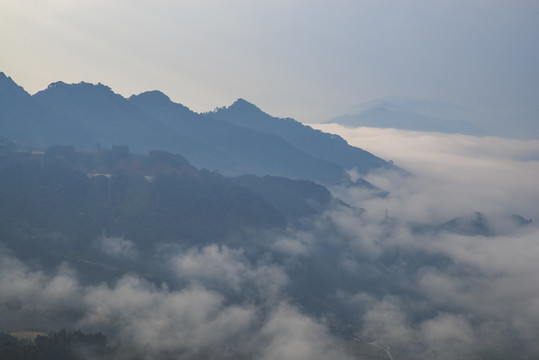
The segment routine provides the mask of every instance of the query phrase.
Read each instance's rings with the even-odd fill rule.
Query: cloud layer
[[[412,254],[406,257],[405,264],[415,263],[410,272],[403,276],[401,267],[391,264],[390,274],[422,295],[415,300],[394,290],[392,295],[372,298],[367,292],[350,295],[349,301],[360,299],[361,307],[367,309],[363,315],[365,335],[399,346],[416,344],[418,353],[424,350],[428,358],[453,358],[457,355],[471,358],[478,348],[490,356],[516,345],[515,356],[519,358],[519,351],[539,354],[539,342],[532,336],[539,331],[539,283],[536,275],[539,271],[539,228],[534,224],[518,228],[512,220],[511,214],[519,214],[536,222],[539,218],[539,186],[536,181],[539,176],[539,142],[506,139],[367,128],[348,129],[334,124],[318,126],[324,130],[338,133],[351,143],[390,159],[411,172],[413,176],[403,176],[381,172],[367,175],[366,179],[390,192],[386,199],[372,198],[355,189],[334,189],[335,193],[366,209],[371,220],[364,226],[338,213],[334,221],[349,230],[357,251],[374,255],[379,259],[395,251]],[[476,211],[486,214],[493,236],[469,236],[447,232],[413,233],[408,221],[438,224]],[[380,226],[374,226],[372,220],[383,218],[385,209],[389,211],[391,225],[385,224],[390,234],[383,236]]]
[[[376,201],[360,204],[382,212],[386,208],[400,218],[420,220],[441,220],[474,211],[497,212],[512,212],[528,218],[539,219],[539,194],[536,180],[539,175],[539,140],[518,140],[493,137],[477,137],[454,134],[426,133],[391,129],[361,128],[351,129],[335,124],[312,125],[324,131],[340,134],[352,145],[360,147],[386,159],[391,159],[399,166],[411,172],[415,176],[402,178],[396,175],[377,173],[371,174],[365,178],[385,190],[391,191],[391,197],[377,206]]]
[[[83,283],[73,265],[61,263],[52,271],[41,270],[35,263],[24,263],[5,248],[0,254],[0,315],[7,324],[78,327],[88,331],[105,331],[125,356],[144,352],[148,358],[167,357],[240,359],[348,359],[350,344],[328,329],[347,327],[355,338],[381,350],[389,348],[395,359],[470,359],[535,358],[539,353],[539,277],[539,229],[535,224],[539,218],[539,190],[535,180],[539,177],[539,142],[371,129],[334,128],[349,141],[392,160],[412,173],[411,177],[389,172],[371,173],[365,178],[390,193],[384,198],[374,197],[363,189],[335,188],[331,190],[357,208],[339,206],[282,233],[255,233],[243,247],[215,243],[200,247],[183,248],[178,244],[157,244],[152,254],[141,254],[134,243],[124,238],[102,238],[95,241],[108,258],[157,262],[166,280],[131,272],[105,284]],[[483,213],[488,233],[465,233],[438,226],[456,217],[477,220],[476,211]],[[534,220],[530,225],[517,225],[511,215],[515,213]]]
[[[338,347],[336,342],[319,322],[309,317],[283,299],[277,297],[278,291],[288,280],[282,269],[275,265],[258,265],[250,263],[239,250],[211,245],[201,249],[193,248],[170,257],[170,271],[188,281],[184,287],[173,290],[166,284],[156,285],[135,274],[126,274],[112,284],[84,285],[79,282],[75,272],[65,264],[60,265],[54,273],[46,274],[23,263],[5,248],[0,255],[0,314],[5,321],[4,327],[20,327],[30,323],[34,326],[53,327],[63,323],[57,318],[66,317],[64,309],[76,309],[76,313],[68,327],[81,327],[87,331],[105,331],[117,345],[115,357],[143,356],[147,358],[208,358],[223,359],[252,358],[277,359],[287,358],[302,359],[349,359]],[[242,292],[241,300],[237,301],[230,293]],[[54,319],[48,318],[47,314],[52,314]]]

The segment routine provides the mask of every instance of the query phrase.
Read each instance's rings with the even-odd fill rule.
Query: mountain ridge
[[[338,135],[325,133],[314,129],[291,118],[280,118],[271,116],[247,101],[241,98],[228,107],[222,107],[203,115],[219,119],[260,131],[279,136],[293,144],[301,150],[316,157],[336,163],[348,170],[354,168],[361,173],[366,173],[373,168],[399,169],[392,164],[362,149],[351,146],[344,139]]]
[[[96,150],[117,145],[128,145],[132,151],[144,153],[153,149],[170,151],[184,155],[198,167],[204,167],[230,175],[254,174],[283,176],[332,184],[349,181],[346,169],[355,168],[364,173],[376,168],[396,169],[393,165],[361,149],[352,147],[336,135],[322,133],[289,118],[284,119],[273,117],[242,98],[220,112],[199,114],[179,103],[174,102],[165,94],[157,90],[142,93],[126,98],[116,93],[107,85],[82,82],[71,85],[61,81],[51,83],[47,88],[31,95],[2,73],[0,88],[6,89],[0,101],[0,126],[3,136],[26,145],[42,149],[55,144],[72,145],[79,149]]]
[[[459,133],[476,136],[487,136],[488,132],[470,120],[470,111],[452,104],[424,101],[413,99],[394,97],[390,97],[371,101],[358,106],[349,113],[332,118],[324,123],[336,123],[350,127],[356,127],[361,126],[381,128],[391,128],[416,131],[437,132],[453,134]]]

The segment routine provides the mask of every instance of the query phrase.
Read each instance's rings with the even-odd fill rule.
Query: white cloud
[[[270,360],[288,359],[349,359],[342,351],[338,351],[336,343],[332,342],[324,328],[310,318],[301,314],[295,309],[286,304],[281,304],[272,315],[261,331],[262,338],[266,338],[267,343],[262,352],[262,358]]]
[[[79,324],[84,327],[114,329],[122,341],[143,348],[149,348],[158,353],[172,350],[181,351],[195,351],[215,343],[221,344],[249,327],[255,316],[254,309],[250,307],[226,306],[224,297],[219,294],[200,287],[187,288],[180,291],[171,291],[166,288],[158,288],[137,277],[125,275],[114,287],[102,286],[86,288],[83,300],[88,310],[88,314]]]
[[[27,265],[12,255],[0,245],[0,300],[5,301],[27,299],[31,303],[45,305],[56,304],[63,301],[68,304],[73,297],[80,291],[75,272],[64,263],[60,264],[56,270],[54,275],[48,275],[41,271],[34,271]]]
[[[3,302],[13,300],[36,306],[67,306],[80,309],[81,318],[77,325],[96,331],[107,329],[123,342],[144,348],[154,357],[162,351],[179,352],[187,357],[220,354],[221,344],[269,359],[286,358],[339,358],[343,356],[334,340],[314,317],[283,301],[291,287],[304,281],[303,275],[314,281],[329,281],[318,270],[335,271],[339,278],[329,278],[334,284],[320,283],[320,289],[334,289],[335,293],[317,294],[316,300],[332,302],[357,329],[359,337],[389,345],[396,359],[409,357],[437,359],[471,358],[483,350],[538,355],[539,293],[539,232],[534,224],[519,228],[506,219],[514,212],[537,220],[539,198],[537,157],[539,146],[537,142],[435,134],[422,134],[389,130],[359,129],[342,132],[351,142],[360,141],[411,171],[415,176],[407,177],[381,172],[371,174],[367,178],[391,192],[385,199],[373,199],[339,188],[348,201],[357,201],[356,205],[367,208],[365,213],[339,206],[302,225],[302,230],[290,229],[284,234],[265,234],[260,248],[254,245],[246,250],[215,244],[183,250],[170,246],[167,256],[155,255],[176,284],[154,284],[136,275],[126,275],[114,284],[83,286],[72,269],[64,265],[49,273],[33,269],[4,250],[0,255],[0,297]],[[414,233],[406,226],[409,219],[435,225],[476,210],[485,212],[493,231],[493,236],[467,236],[443,232]],[[113,257],[128,252],[136,246],[126,239],[112,238],[100,243],[102,249]],[[286,271],[312,269],[294,280]],[[386,207],[391,219],[384,219]]]
[[[313,241],[313,235],[305,232],[294,232],[294,237],[285,236],[277,238],[272,245],[272,248],[277,251],[286,254],[294,256],[300,255],[304,255],[308,254],[309,250],[309,246]]]
[[[134,261],[138,256],[138,251],[135,243],[130,240],[125,239],[121,237],[111,237],[103,236],[97,239],[96,244],[104,253],[112,257],[129,259]]]
[[[125,275],[113,284],[81,285],[73,271],[61,266],[53,276],[32,269],[4,250],[0,255],[0,298],[1,302],[12,301],[22,305],[16,312],[21,314],[28,310],[33,318],[29,323],[44,323],[48,311],[34,311],[38,308],[52,311],[56,309],[76,309],[79,319],[76,323],[71,322],[70,327],[80,328],[84,331],[101,331],[109,335],[109,341],[118,342],[115,355],[128,358],[135,355],[150,358],[168,357],[233,359],[239,356],[252,358],[278,359],[287,358],[304,359],[346,358],[332,338],[318,322],[303,314],[296,308],[282,301],[267,301],[260,305],[252,304],[236,304],[223,294],[206,288],[204,284],[190,285],[182,289],[172,290],[165,284],[158,286],[133,274]],[[221,268],[227,273],[222,280],[239,270],[244,278],[240,282],[252,280],[263,291],[268,287],[280,285],[282,281],[273,268],[263,266],[255,267],[240,263],[245,260],[241,251],[209,247],[199,251],[193,250],[188,255],[200,261],[210,260],[235,265],[231,268],[221,264]],[[179,267],[202,270],[197,266],[183,258]],[[0,314],[6,319],[14,318],[1,307]],[[215,273],[206,273],[200,277],[220,277]],[[51,326],[58,326],[58,319],[54,319]]]
[[[361,274],[367,253],[378,271],[375,275],[380,284],[388,284],[390,296],[381,296],[375,292],[339,295],[346,307],[363,311],[363,335],[383,340],[413,354],[423,353],[426,358],[447,359],[463,356],[468,359],[478,349],[505,351],[515,338],[523,344],[521,353],[536,354],[539,350],[539,343],[529,335],[539,332],[539,284],[537,279],[539,250],[538,227],[534,224],[519,228],[510,218],[513,213],[539,221],[539,164],[537,160],[539,142],[506,139],[367,128],[349,129],[331,124],[318,127],[328,131],[337,132],[351,143],[389,159],[413,173],[410,177],[381,171],[370,174],[365,178],[391,193],[384,199],[373,199],[342,188],[333,190],[350,202],[367,210],[361,221],[351,214],[332,211],[330,216],[347,238],[345,269],[353,274]],[[438,225],[455,217],[479,211],[485,213],[493,236],[466,236],[443,232],[411,233],[406,221],[417,221],[432,225]],[[384,225],[385,208],[393,219]],[[392,263],[380,262],[389,256],[397,261]],[[422,296],[409,298],[411,292]]]
[[[397,165],[413,173],[414,177],[404,177],[383,172],[372,172],[365,179],[385,190],[391,191],[391,195],[383,200],[367,200],[363,197],[358,197],[358,205],[382,215],[387,207],[390,214],[405,219],[430,222],[447,220],[451,218],[476,211],[496,213],[515,213],[528,218],[539,219],[539,187],[535,179],[539,178],[539,140],[521,140],[434,133],[427,133],[390,129],[361,128],[349,129],[335,124],[315,125],[322,130],[337,133],[345,138],[351,145],[358,146],[386,159],[393,159]],[[353,202],[353,197],[346,200]]]
[[[281,289],[289,280],[281,267],[263,262],[253,264],[246,257],[241,249],[233,249],[226,246],[219,246],[214,244],[201,248],[192,248],[187,251],[171,257],[170,263],[177,277],[192,283],[200,283],[217,288],[223,291],[231,290],[245,297],[252,296],[267,300],[272,299],[280,294]]]

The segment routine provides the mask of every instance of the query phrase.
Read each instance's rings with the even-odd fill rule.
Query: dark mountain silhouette
[[[101,84],[95,85],[87,83],[69,84],[58,82],[52,84],[46,89],[37,93],[32,97],[41,105],[53,110],[56,116],[62,119],[64,123],[71,123],[76,126],[69,134],[71,139],[65,139],[63,143],[70,140],[70,144],[87,149],[94,149],[98,146],[107,147],[114,145],[127,145],[135,151],[145,152],[151,149],[166,149],[172,147],[183,148],[177,144],[188,144],[194,146],[200,146],[181,134],[176,134],[160,122],[151,118],[145,113],[128,102],[125,98],[115,93],[108,87]]]
[[[313,180],[325,183],[338,183],[349,180],[345,170],[354,167],[363,172],[379,167],[396,168],[389,163],[363,150],[350,146],[340,137],[314,130],[291,119],[280,119],[269,116],[255,106],[240,99],[231,107],[203,115],[195,113],[183,105],[173,102],[164,94],[158,91],[146,92],[126,99],[103,84],[96,85],[88,83],[68,84],[61,82],[52,83],[48,88],[32,96],[2,73],[0,79],[0,128],[2,136],[28,148],[42,149],[55,144],[72,145],[79,149],[93,151],[118,145],[127,145],[134,152],[144,153],[154,149],[164,150],[183,155],[195,165],[231,175],[245,174],[286,176],[292,178]]]
[[[48,233],[59,231],[74,240],[65,245],[74,250],[86,249],[102,231],[112,236],[126,236],[141,244],[149,244],[159,241],[177,242],[181,239],[182,244],[199,244],[213,241],[217,238],[224,242],[245,229],[284,229],[286,223],[302,216],[319,214],[338,202],[324,187],[311,182],[274,177],[227,178],[217,173],[195,168],[182,156],[156,150],[146,155],[131,153],[128,148],[122,146],[95,153],[75,151],[75,147],[56,145],[49,148],[44,154],[4,151],[0,151],[0,201],[3,205],[0,210],[0,236],[13,249],[22,253],[47,250],[47,243],[34,243],[30,237],[22,239],[19,226],[23,223],[27,230]]]
[[[16,84],[11,78],[0,72],[0,134],[5,137],[10,139],[15,142],[28,144],[37,147],[45,147],[52,143],[61,143],[69,138],[74,132],[79,132],[79,137],[84,138],[84,134],[76,125],[69,122],[65,122],[50,109],[38,102],[21,87]]]
[[[344,139],[337,135],[322,132],[300,123],[290,118],[282,118],[272,117],[244,99],[239,99],[229,107],[220,108],[206,114],[206,116],[227,121],[242,126],[279,136],[291,143],[299,149],[312,156],[336,163],[347,169],[355,168],[363,173],[376,168],[396,168],[391,164],[364,150],[349,145]]]
[[[266,202],[270,204],[289,219],[296,219],[321,213],[322,212],[336,202],[342,203],[335,199],[325,187],[308,181],[300,180],[293,180],[281,177],[271,176],[266,176],[262,177],[250,175],[244,175],[239,177],[231,178],[233,182],[247,188],[252,191],[260,195]]]
[[[249,173],[262,175],[267,174],[275,174],[289,177],[310,179],[322,181],[338,181],[344,179],[344,170],[336,164],[313,157],[299,150],[288,142],[279,137],[211,118],[205,117],[191,111],[183,105],[174,103],[163,93],[153,91],[130,97],[129,101],[133,104],[178,133],[197,140],[206,146],[227,157],[229,163],[213,163],[212,159],[201,159],[196,148],[182,153],[188,158],[203,166],[214,168],[226,173],[238,174]]]

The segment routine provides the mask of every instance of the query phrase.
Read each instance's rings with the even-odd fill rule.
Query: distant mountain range
[[[317,158],[337,164],[347,169],[356,168],[360,171],[365,172],[371,169],[388,167],[388,163],[366,151],[356,147],[351,146],[340,136],[315,130],[290,118],[275,118],[265,113],[255,106],[242,99],[239,99],[229,107],[221,108],[204,115],[258,131],[275,135],[284,139],[302,151]]]
[[[347,114],[333,118],[327,123],[338,123],[347,126],[356,127],[361,126],[383,128],[391,128],[418,131],[449,133],[459,133],[477,136],[487,136],[487,131],[468,120],[472,115],[470,110],[451,104],[394,97],[389,97],[365,103],[352,110],[352,114]]]
[[[416,131],[450,133],[455,133],[477,136],[485,136],[489,135],[510,138],[534,139],[539,137],[539,109],[530,113],[514,114],[485,114],[472,109],[449,103],[393,96],[389,96],[364,103],[350,109],[346,114],[332,118],[325,123],[337,123],[349,127],[363,127],[391,128]]]
[[[273,175],[312,180],[328,184],[341,182],[349,177],[345,171],[355,167],[361,174],[377,168],[398,169],[394,165],[361,149],[349,145],[339,136],[320,132],[291,119],[284,119],[272,117],[247,101],[240,99],[230,106],[209,113],[199,114],[180,104],[172,102],[168,96],[158,91],[151,91],[125,98],[101,84],[96,85],[88,83],[68,84],[61,82],[52,83],[48,88],[32,96],[5,74],[0,73],[0,135],[17,143],[36,149],[44,149],[53,144],[72,145],[81,150],[97,150],[115,145],[127,145],[134,152],[144,153],[153,149],[164,150],[185,156],[195,166],[219,171],[227,175],[253,174],[258,175]]]

